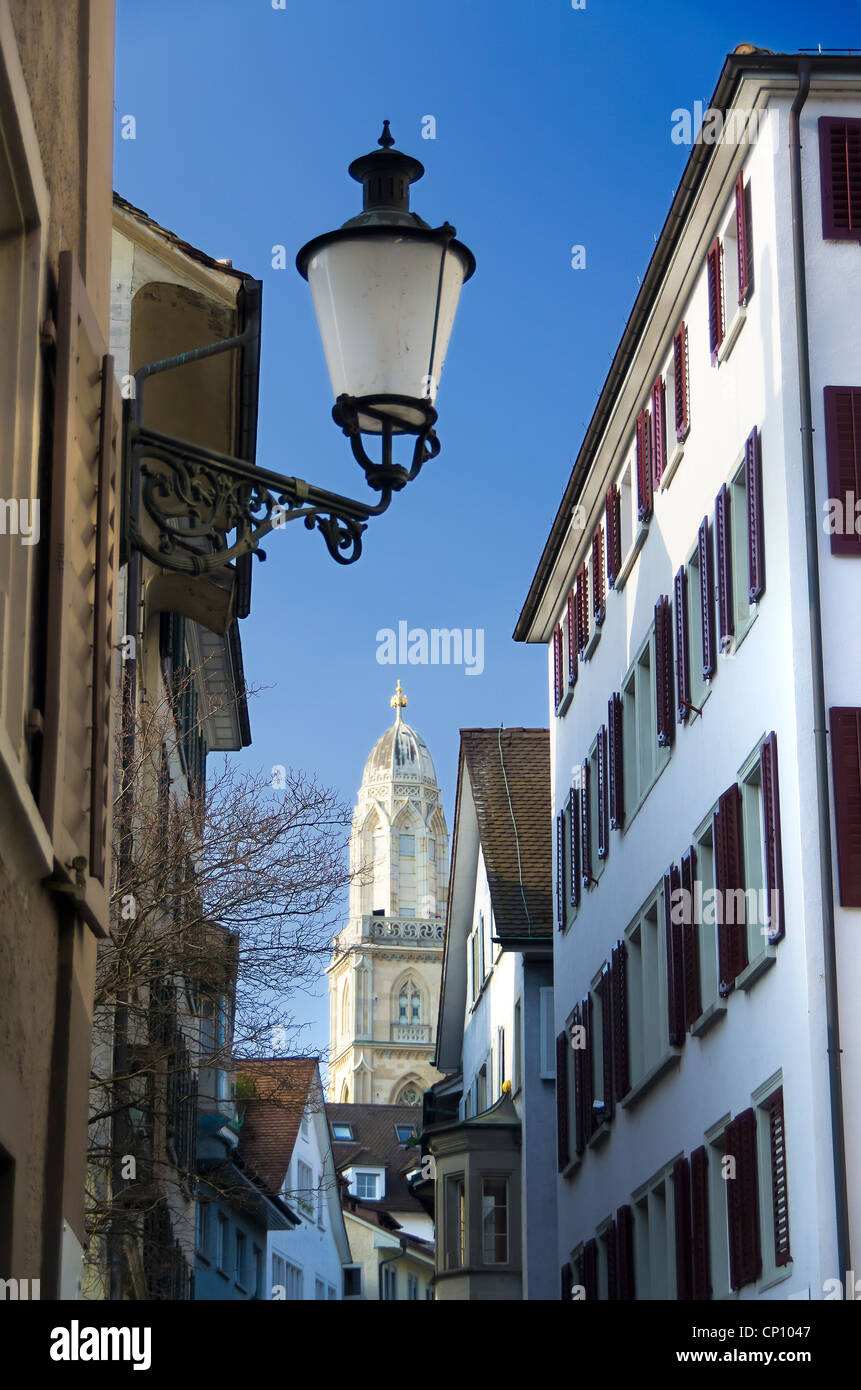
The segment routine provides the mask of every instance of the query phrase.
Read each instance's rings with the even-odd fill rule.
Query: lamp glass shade
[[[469,267],[458,244],[401,226],[377,227],[370,236],[358,229],[330,235],[307,257],[306,270],[334,395],[355,397],[399,396],[434,403],[462,286]],[[423,410],[406,402],[385,407],[391,418],[408,429],[422,425]],[[380,433],[382,425],[360,411],[360,428],[369,433]]]

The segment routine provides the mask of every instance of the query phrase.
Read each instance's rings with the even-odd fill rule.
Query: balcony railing
[[[444,937],[444,922],[418,919],[391,918],[366,915],[362,917],[362,938],[367,939],[385,939],[410,940],[423,944],[442,944]]]
[[[390,1028],[390,1041],[400,1043],[417,1043],[426,1044],[431,1041],[429,1024],[407,1024],[391,1023]]]

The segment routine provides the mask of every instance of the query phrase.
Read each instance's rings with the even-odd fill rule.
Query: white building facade
[[[861,1028],[853,1004],[861,984],[861,654],[856,617],[861,601],[861,535],[827,529],[837,508],[848,517],[861,493],[861,344],[856,307],[861,281],[861,66],[855,58],[801,58],[754,51],[729,56],[712,102],[714,140],[696,143],[584,442],[514,636],[548,646],[556,911],[554,979],[557,1045],[558,1257],[563,1297],[636,1299],[838,1297],[861,1233]],[[805,244],[793,236],[793,205]]]

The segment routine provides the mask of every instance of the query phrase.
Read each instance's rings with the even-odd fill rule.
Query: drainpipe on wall
[[[810,64],[802,59],[798,66],[798,89],[789,114],[791,196],[801,440],[814,716],[814,729],[825,989],[827,1044],[838,1265],[838,1276],[844,1280],[851,1265],[838,998],[832,840],[829,794],[828,754],[818,545],[819,528],[816,503],[804,233],[800,125],[800,113],[809,93]]]
[[[378,1296],[380,1301],[383,1301],[383,1267],[404,1257],[407,1252],[406,1239],[401,1236],[399,1250],[394,1254],[381,1258],[378,1263]]]

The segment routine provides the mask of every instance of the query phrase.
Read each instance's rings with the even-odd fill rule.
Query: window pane
[[[502,1264],[508,1262],[508,1183],[506,1178],[498,1177],[484,1177],[482,1181],[482,1235],[483,1263],[488,1264]]]

